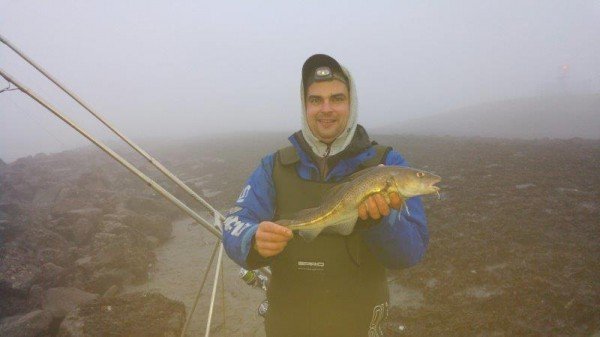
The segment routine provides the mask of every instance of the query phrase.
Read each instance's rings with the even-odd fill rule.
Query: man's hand
[[[258,226],[257,232],[255,234],[255,241],[254,248],[262,257],[267,258],[279,254],[285,247],[290,239],[292,239],[293,235],[292,231],[285,227],[269,221],[263,221]]]
[[[379,219],[383,216],[389,215],[390,211],[390,207],[395,209],[399,209],[403,206],[403,201],[399,194],[395,192],[388,194],[387,201],[383,193],[379,193],[372,195],[359,205],[358,212],[360,219],[365,220],[369,217],[373,219]]]

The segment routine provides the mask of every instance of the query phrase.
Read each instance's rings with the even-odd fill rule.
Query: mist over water
[[[1,1],[0,33],[81,97],[124,133],[134,139],[209,137],[214,134],[266,131],[290,132],[300,127],[299,85],[301,64],[313,53],[327,53],[335,57],[352,72],[358,88],[359,122],[369,130],[473,106],[522,98],[596,94],[600,92],[600,44],[596,43],[600,29],[600,4],[596,1],[555,1],[533,2],[511,1],[492,4],[470,1],[459,3],[415,4],[384,1],[365,4],[336,1],[324,3],[207,3],[187,1],[169,5],[139,1],[107,4],[99,1],[75,3]],[[0,94],[0,158],[9,163],[19,157],[40,152],[55,152],[89,143],[22,93],[13,91]],[[5,46],[0,46],[0,67],[21,81],[101,139],[115,139],[96,121]],[[549,133],[550,137],[562,137],[562,133]],[[6,81],[0,80],[0,87],[7,87]]]

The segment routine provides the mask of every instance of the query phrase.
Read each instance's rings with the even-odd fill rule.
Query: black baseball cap
[[[344,73],[340,64],[331,56],[324,54],[316,54],[309,57],[305,62],[302,68],[302,82],[305,90],[311,84],[317,81],[321,81],[337,79],[343,82],[348,86],[349,85],[349,81],[347,77]]]

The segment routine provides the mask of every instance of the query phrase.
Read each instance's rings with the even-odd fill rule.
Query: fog
[[[302,62],[313,53],[331,54],[352,72],[358,89],[359,122],[369,129],[491,101],[545,95],[600,93],[600,1],[462,1],[458,2],[340,1],[319,2],[247,1],[228,2],[168,1],[14,1],[0,1],[0,33],[81,97],[123,132],[134,139],[208,137],[215,134],[254,131],[292,131],[300,127],[299,81]],[[88,144],[84,139],[20,91],[0,93],[0,157],[5,161],[40,152],[52,152]],[[0,48],[0,67],[35,91],[70,117],[102,139],[114,139],[87,113],[2,44]],[[7,87],[7,81],[0,80],[1,89]]]

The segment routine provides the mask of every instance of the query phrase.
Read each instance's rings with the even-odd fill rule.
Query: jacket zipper
[[[327,165],[329,155],[331,150],[331,145],[329,144],[328,143],[326,151],[323,158],[322,159],[321,167],[319,168],[321,173],[321,181],[325,181],[328,171],[328,163]]]

